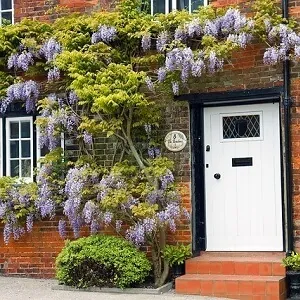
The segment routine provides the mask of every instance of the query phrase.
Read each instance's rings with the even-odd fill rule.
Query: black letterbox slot
[[[251,157],[246,157],[244,158],[232,158],[232,167],[237,167],[248,166],[252,166],[253,164],[253,158]]]

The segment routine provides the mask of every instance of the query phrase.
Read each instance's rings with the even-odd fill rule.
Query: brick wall
[[[61,10],[60,13],[81,12],[89,12],[93,10],[104,10],[109,9],[112,5],[114,1],[106,0],[26,0],[28,1],[20,0],[14,0],[14,6],[15,22],[19,21],[23,18],[34,18],[43,21],[53,20],[58,16],[59,12],[54,8],[58,7],[65,8],[65,10]]]
[[[55,257],[64,244],[57,232],[57,221],[46,221],[34,225],[34,233],[28,234],[17,242],[11,242],[8,246],[4,246],[0,238],[0,261],[3,273],[18,274],[40,277],[51,277],[54,273],[53,269]],[[235,53],[230,64],[226,65],[224,71],[216,75],[203,76],[200,80],[191,84],[192,92],[226,91],[240,89],[264,88],[282,85],[282,66],[272,67],[264,66],[262,62],[264,45],[258,44],[252,44],[245,50]],[[292,66],[292,95],[293,99],[292,118],[292,132],[294,211],[295,246],[300,249],[300,137],[300,86],[300,70],[299,66]],[[44,12],[58,4],[66,6],[72,11],[90,11],[94,9],[104,9],[109,8],[109,1],[89,0],[72,0],[50,1],[33,0],[26,2],[26,8],[22,6],[22,0],[15,0],[16,6],[16,20],[26,17],[36,17],[40,19],[50,19],[56,15],[46,17]],[[180,130],[184,132],[189,140],[189,111],[187,103],[175,103],[170,99],[164,99],[168,104],[164,112],[164,119],[161,129],[162,138],[169,130]],[[190,142],[185,149],[178,153],[172,153],[163,148],[163,153],[175,161],[176,177],[185,187],[182,199],[184,205],[190,209]],[[169,235],[169,242],[179,241],[184,242],[190,242],[190,227],[186,224],[181,224],[175,236]],[[113,154],[113,144],[106,144],[104,139],[100,139],[96,142],[102,146],[98,147],[99,154],[107,158]],[[247,2],[240,0],[213,0],[213,6],[225,6],[231,4],[239,4],[247,11]],[[293,16],[300,19],[300,1],[290,1],[290,11]],[[76,153],[76,148],[69,147]]]

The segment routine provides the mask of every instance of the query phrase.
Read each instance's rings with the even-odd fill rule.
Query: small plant
[[[192,254],[190,245],[185,245],[181,244],[179,245],[166,245],[163,252],[164,258],[168,261],[170,266],[179,265],[183,264],[187,258],[189,258]]]
[[[300,254],[298,253],[292,252],[292,254],[291,255],[287,257],[282,260],[283,264],[288,270],[295,271],[300,271]]]
[[[125,288],[143,282],[148,275],[151,269],[151,265],[145,254],[137,249],[131,244],[125,240],[117,237],[100,235],[96,235],[85,238],[82,238],[72,242],[68,242],[57,258],[56,263],[57,272],[56,276],[60,283],[63,284],[80,288],[84,288],[92,286],[104,287],[114,287]]]

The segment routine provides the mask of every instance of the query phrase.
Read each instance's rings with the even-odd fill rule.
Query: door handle
[[[215,173],[214,176],[215,179],[219,180],[221,177],[222,176],[218,173]]]

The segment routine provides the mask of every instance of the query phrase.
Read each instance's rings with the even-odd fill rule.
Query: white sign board
[[[183,150],[187,143],[187,139],[184,133],[180,131],[170,131],[166,136],[164,142],[165,140],[165,145],[168,150],[173,152],[177,152]]]

